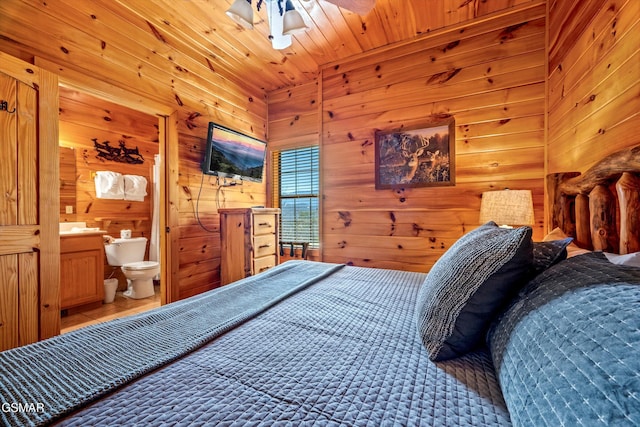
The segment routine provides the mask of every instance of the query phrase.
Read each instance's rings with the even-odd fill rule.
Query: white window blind
[[[319,247],[319,151],[317,146],[282,151],[274,153],[273,159],[274,167],[274,190],[275,206],[279,206],[281,210],[280,240],[284,242],[307,242],[312,247]]]

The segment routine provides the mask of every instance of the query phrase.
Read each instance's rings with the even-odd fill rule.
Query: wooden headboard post
[[[589,196],[584,194],[578,194],[576,197],[576,229],[575,242],[579,247],[591,250],[593,247],[591,237],[590,209],[589,204]]]
[[[566,234],[575,238],[575,243],[582,248],[623,254],[640,251],[640,145],[617,152],[606,157],[582,174],[575,172],[551,174],[547,176],[547,198],[549,205],[547,222],[549,230],[558,227]]]
[[[617,221],[617,202],[614,194],[607,185],[601,184],[594,186],[589,195],[590,224],[592,245],[594,250],[617,253],[619,249],[619,241]]]
[[[575,216],[573,216],[575,200],[575,195],[568,195],[559,190],[564,182],[580,175],[578,172],[569,172],[567,173],[558,173],[548,175],[546,179],[548,201],[550,206],[549,211],[549,217],[547,222],[549,231],[557,227],[563,230],[569,236],[575,237]]]
[[[631,253],[640,251],[640,241],[628,238],[627,236],[637,234],[640,229],[640,177],[626,171],[617,182],[616,187],[619,200],[625,200],[628,202],[620,204],[620,234],[621,238],[620,245],[620,249],[621,253]]]

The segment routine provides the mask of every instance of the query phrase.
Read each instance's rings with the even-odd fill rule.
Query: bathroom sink
[[[82,222],[70,222],[68,223],[60,223],[60,227],[59,232],[60,235],[71,235],[91,233],[105,233],[107,232],[97,227],[86,227],[86,223]]]
[[[62,222],[60,223],[59,224],[59,230],[61,234],[64,233],[68,233],[72,231],[72,229],[76,228],[78,229],[82,229],[87,227],[86,222]]]
[[[98,228],[85,228],[83,229],[74,229],[70,230],[62,231],[59,232],[60,235],[75,235],[93,233],[101,233],[103,234],[107,232]]]
[[[82,233],[89,232],[94,232],[101,231],[99,227],[92,228],[84,227],[86,228],[74,227],[71,230],[71,232],[78,232]]]

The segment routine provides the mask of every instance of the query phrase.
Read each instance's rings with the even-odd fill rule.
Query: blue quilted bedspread
[[[547,270],[526,286],[520,296],[495,325],[489,336],[495,366],[514,425],[525,426],[640,426],[640,268],[614,266],[600,253],[591,253],[566,260]]]
[[[89,327],[33,344],[0,353],[0,425],[41,425],[82,406],[104,394],[193,350],[272,306],[292,294],[308,286],[344,266],[333,264],[306,263],[290,262],[263,274],[260,278],[250,276],[241,283],[231,285],[142,314]]]
[[[132,382],[63,419],[61,425],[77,426],[120,425],[225,425],[420,426],[490,426],[511,425],[488,353],[480,351],[448,362],[434,363],[430,361],[417,333],[414,306],[418,289],[425,274],[386,270],[345,267],[191,353]],[[109,355],[118,358],[129,357],[124,353]]]

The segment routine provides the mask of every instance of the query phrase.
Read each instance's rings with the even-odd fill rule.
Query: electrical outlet
[[[65,208],[65,213],[68,214],[73,214],[73,212],[74,210],[72,205],[66,205]]]

